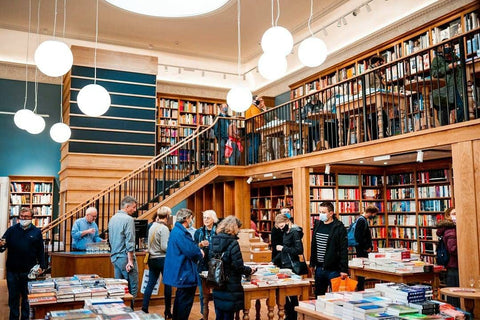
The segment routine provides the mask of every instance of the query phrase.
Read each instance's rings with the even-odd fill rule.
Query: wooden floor
[[[6,280],[0,280],[0,320],[8,320],[9,313],[8,302],[8,292],[6,284]],[[189,320],[198,320],[202,318],[200,311],[200,305],[198,301],[198,297],[196,297],[196,301],[194,302],[192,310],[190,315]],[[150,313],[157,313],[163,316],[164,314],[164,305],[154,305],[149,308]],[[212,301],[209,304],[210,315],[209,313],[209,320],[215,320],[214,306]],[[262,310],[261,319],[268,319],[266,312],[266,307],[263,307]],[[136,310],[141,310],[141,301],[136,302]],[[250,317],[254,316],[256,311],[252,308],[250,311]],[[265,306],[265,301],[262,301],[262,306]],[[277,308],[273,311],[277,314]],[[173,298],[172,303],[173,305]]]

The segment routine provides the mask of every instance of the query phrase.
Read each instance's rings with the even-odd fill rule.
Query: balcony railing
[[[252,118],[246,120],[245,151],[245,163],[250,164],[259,163],[337,147],[345,146],[474,119],[480,116],[479,106],[480,80],[480,28],[463,35],[452,38],[435,45],[365,71],[347,80],[337,82],[338,74],[319,80],[323,83],[332,82],[321,89],[314,88],[307,94],[278,106]],[[359,73],[358,66],[353,66],[352,72]]]

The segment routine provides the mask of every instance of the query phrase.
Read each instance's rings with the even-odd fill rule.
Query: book
[[[402,316],[407,314],[416,313],[417,313],[418,310],[415,308],[410,307],[405,305],[399,304],[391,304],[387,307],[387,311],[386,312],[393,315]]]

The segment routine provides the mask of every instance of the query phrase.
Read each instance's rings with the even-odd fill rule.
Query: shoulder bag
[[[308,267],[305,260],[304,254],[302,252],[302,255],[303,261],[299,260],[295,261],[294,262],[291,258],[289,253],[288,256],[291,262],[293,272],[298,275],[304,275],[308,274]]]

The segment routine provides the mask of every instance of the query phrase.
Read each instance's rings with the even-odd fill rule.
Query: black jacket
[[[195,243],[199,244],[200,242],[204,240],[208,240],[207,237],[207,232],[208,232],[205,226],[202,226],[195,231],[194,235],[194,239]],[[209,247],[203,247],[202,249],[204,252],[204,258],[199,261],[198,268],[199,272],[208,270]],[[215,224],[214,223],[210,232],[210,237],[211,237],[216,234],[216,229],[217,225]]]
[[[324,261],[324,269],[330,271],[337,271],[345,273],[348,273],[348,244],[346,228],[342,222],[335,218],[333,222],[333,227],[327,241],[327,246]],[[317,247],[315,235],[318,227],[324,222],[316,220],[313,228],[312,239],[310,263],[311,266],[317,266]]]
[[[368,220],[365,217],[361,216],[357,219],[357,223],[355,229],[355,238],[358,242],[358,246],[356,246],[356,257],[368,257],[368,249],[373,249],[372,239],[370,229],[368,224]]]
[[[245,309],[244,308],[244,295],[243,288],[241,284],[242,275],[250,275],[252,271],[251,267],[244,266],[243,260],[238,242],[235,236],[223,233],[220,233],[211,237],[209,258],[211,258],[218,254],[224,253],[222,259],[224,262],[224,270],[228,278],[226,286],[220,289],[216,288],[213,291],[213,296],[215,307],[223,311],[231,312]]]
[[[299,255],[303,254],[303,246],[302,242],[303,232],[302,228],[296,225],[292,225],[292,227],[288,231],[283,234],[281,245],[283,245],[282,249],[274,259],[274,263],[278,266],[282,268],[292,268],[292,261],[299,261]]]
[[[278,251],[276,248],[277,245],[282,245],[283,241],[283,230],[280,229],[274,226],[272,229],[271,234],[271,239],[270,244],[271,242],[272,258],[272,262],[277,257]]]

